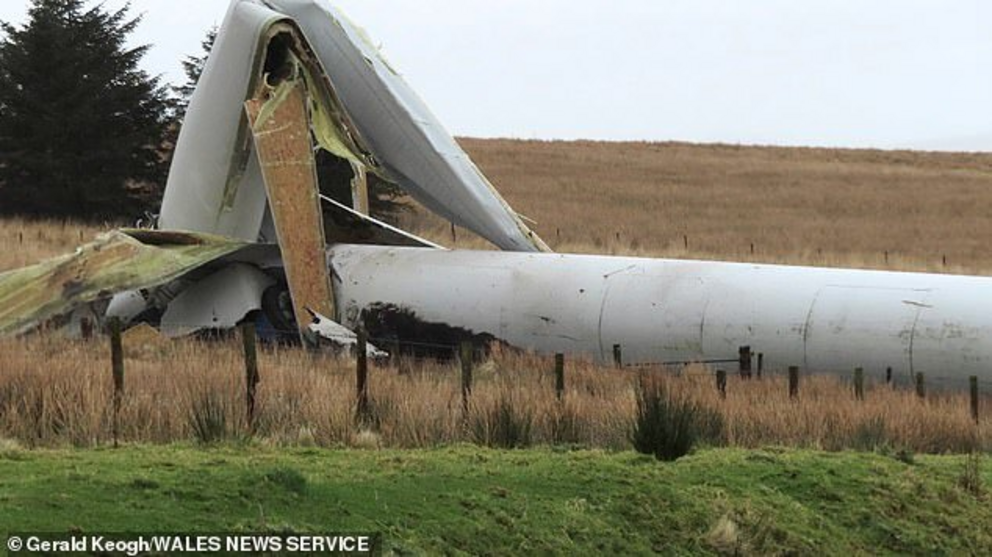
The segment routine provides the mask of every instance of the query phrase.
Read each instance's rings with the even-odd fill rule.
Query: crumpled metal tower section
[[[188,110],[176,148],[159,222],[161,228],[208,232],[253,241],[257,240],[265,214],[266,196],[258,158],[242,108],[263,79],[276,26],[290,26],[299,30],[300,45],[292,45],[293,54],[302,60],[306,88],[312,101],[311,116],[316,144],[362,169],[395,183],[428,208],[455,223],[476,232],[500,248],[513,251],[548,251],[544,242],[525,225],[395,70],[389,65],[360,29],[327,2],[307,0],[234,0],[229,9]]]

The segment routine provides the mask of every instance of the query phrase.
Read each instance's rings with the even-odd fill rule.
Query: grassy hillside
[[[978,154],[628,142],[560,142],[464,139],[460,142],[515,209],[538,223],[533,227],[558,251],[637,254],[957,272],[991,272],[992,258],[984,239],[992,233],[992,154]],[[435,237],[450,243],[446,227],[436,226]]]
[[[980,273],[992,273],[992,256],[984,240],[992,234],[992,154],[976,154],[626,142],[488,140],[465,138],[460,143],[516,210],[537,223],[532,226],[558,251],[710,258],[824,265]],[[10,218],[0,224],[0,271],[68,251],[106,226],[45,222],[38,225]],[[451,246],[482,247],[487,244],[462,229],[453,243],[447,221],[418,212],[405,218],[404,226]]]
[[[577,552],[768,553],[980,553],[992,546],[992,505],[959,484],[965,457],[918,457],[912,463],[874,454],[812,452],[771,449],[758,451],[708,450],[666,465],[632,453],[524,451],[496,451],[467,447],[411,451],[373,451],[301,449],[276,451],[258,447],[233,447],[204,450],[177,446],[78,451],[7,451],[0,453],[0,529],[11,531],[97,531],[110,527],[122,531],[222,530],[380,531],[392,549],[417,552],[464,551],[470,553]],[[992,484],[992,462],[980,467],[985,485]]]

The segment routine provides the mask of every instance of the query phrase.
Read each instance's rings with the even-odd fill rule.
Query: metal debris
[[[338,350],[353,350],[357,344],[357,335],[353,331],[322,315],[309,309],[308,313],[313,317],[307,328],[309,332],[318,337]],[[366,342],[366,355],[375,358],[388,358],[389,353],[379,349],[371,343]]]
[[[221,257],[235,252],[245,246],[243,242],[201,233],[171,232],[160,234],[150,231],[115,231],[102,235],[94,241],[78,248],[75,253],[51,259],[32,266],[0,274],[0,335],[20,334],[41,326],[46,322],[69,314],[78,307],[104,300],[119,292],[164,284]]]

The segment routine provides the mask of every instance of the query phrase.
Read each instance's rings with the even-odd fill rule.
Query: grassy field
[[[555,142],[462,138],[461,143],[516,211],[537,222],[532,227],[559,252],[624,254],[983,274],[992,273],[992,255],[984,239],[992,234],[992,154],[975,154],[687,144],[683,143]],[[0,269],[11,269],[69,250],[111,224],[37,223],[9,219],[0,221]],[[486,243],[463,229],[452,242],[448,223],[419,211],[402,218],[404,227],[454,247],[487,247]]]
[[[761,451],[707,450],[665,465],[630,452],[570,451],[498,451],[462,446],[430,450],[380,451],[297,449],[276,451],[252,445],[202,449],[175,445],[98,450],[48,451],[0,451],[0,531],[100,531],[112,524],[117,531],[171,531],[382,532],[387,548],[400,552],[490,554],[559,553],[796,554],[981,554],[992,546],[992,508],[986,495],[968,489],[961,483],[966,457],[919,457],[908,463],[890,457],[860,453],[824,453],[769,448]],[[987,486],[992,484],[992,464],[987,460],[976,468]]]
[[[786,376],[768,369],[762,379],[743,380],[731,373],[725,400],[719,397],[711,371],[701,367],[616,369],[572,358],[566,364],[566,389],[560,402],[556,397],[551,358],[498,350],[476,367],[468,412],[462,407],[460,370],[455,362],[413,361],[373,365],[369,378],[370,413],[367,420],[356,420],[355,364],[352,359],[310,354],[299,348],[264,348],[260,353],[257,417],[253,433],[246,424],[243,353],[240,341],[168,341],[152,335],[143,336],[125,333],[125,391],[120,413],[120,438],[128,442],[167,443],[197,439],[209,441],[253,437],[276,446],[427,448],[462,442],[498,447],[577,446],[615,450],[630,449],[630,431],[635,418],[639,371],[662,378],[674,397],[695,402],[719,416],[723,426],[704,440],[711,445],[753,448],[771,445],[831,450],[906,451],[921,453],[959,453],[974,450],[992,451],[992,398],[983,400],[979,426],[970,418],[968,392],[932,392],[921,401],[910,388],[886,386],[882,377],[868,377],[865,401],[856,400],[850,380],[833,376],[803,376],[798,400],[789,399]],[[110,444],[112,426],[109,354],[106,338],[71,342],[56,336],[43,336],[0,343],[0,438],[11,438],[28,447],[95,446]]]
[[[0,218],[0,272],[29,265],[48,258],[72,252],[76,247],[91,240],[99,233],[113,228],[110,224],[83,223],[72,221],[33,220],[21,218]]]
[[[462,139],[461,143],[516,211],[537,222],[534,229],[559,252],[629,254],[966,273],[992,273],[992,255],[983,239],[992,232],[992,154],[972,154],[663,143],[568,142]],[[450,245],[452,240],[446,224],[436,222],[422,232]],[[482,245],[461,230],[458,245]]]

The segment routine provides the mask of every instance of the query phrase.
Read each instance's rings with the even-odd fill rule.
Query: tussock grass
[[[637,385],[637,405],[631,437],[632,444],[638,452],[652,455],[659,460],[671,461],[686,455],[699,443],[704,440],[720,443],[724,426],[722,414],[698,400],[692,392],[682,389],[675,391],[667,386],[673,380],[663,374],[645,372],[640,375]]]
[[[729,377],[726,400],[720,399],[711,373],[706,368],[618,370],[579,360],[567,362],[565,395],[556,399],[551,359],[494,348],[491,359],[477,367],[467,416],[461,400],[460,372],[455,364],[430,361],[404,361],[402,375],[394,365],[371,366],[370,379],[373,420],[356,421],[355,365],[351,360],[312,354],[296,348],[270,347],[261,349],[255,439],[278,446],[393,448],[432,447],[464,442],[503,447],[565,444],[615,450],[629,448],[636,418],[638,378],[642,373],[664,382],[665,395],[694,407],[692,426],[703,444],[753,448],[774,445],[832,450],[859,449],[884,452],[935,453],[992,450],[991,400],[984,400],[982,425],[976,427],[970,418],[967,393],[933,393],[923,402],[911,391],[869,384],[864,403],[856,400],[848,383],[834,377],[814,376],[803,378],[799,401],[789,400],[786,377],[769,373],[762,380]],[[183,340],[158,345],[155,350],[127,350],[120,434],[121,441],[156,444],[190,440],[212,442],[253,437],[246,424],[244,374],[240,343],[235,339],[212,341]],[[37,336],[0,342],[0,437],[27,447],[94,446],[110,443],[112,382],[106,341],[69,341],[56,337]]]

